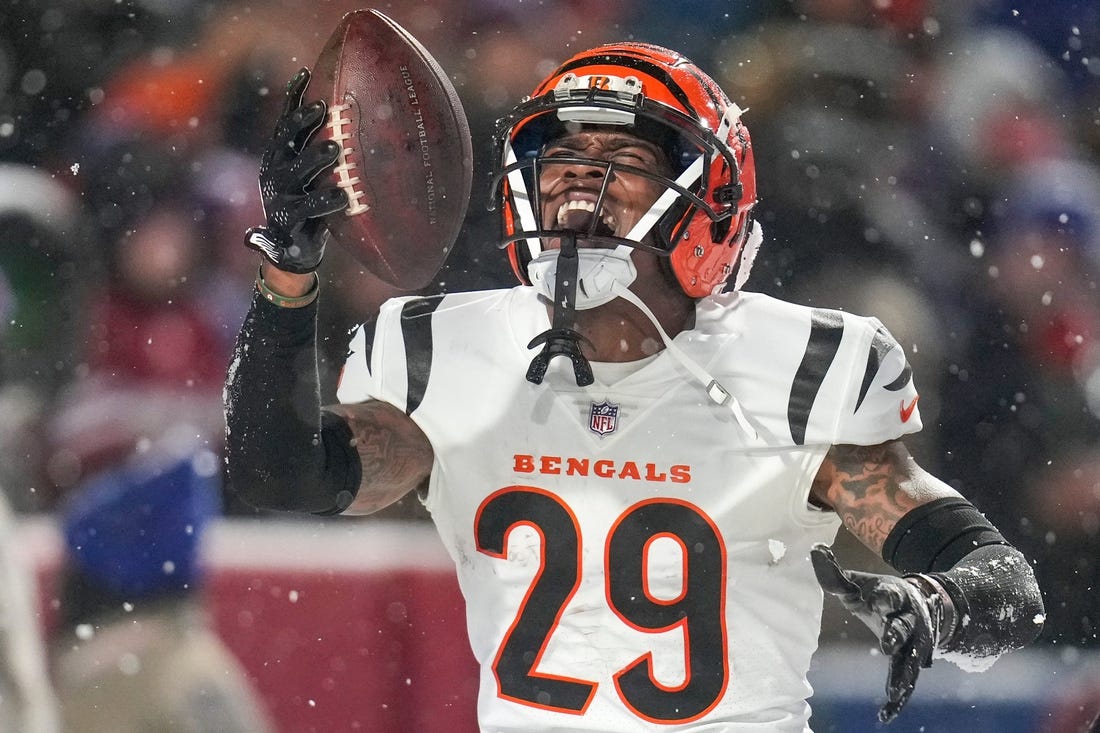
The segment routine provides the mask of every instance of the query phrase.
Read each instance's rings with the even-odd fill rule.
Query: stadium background
[[[911,447],[920,463],[961,488],[1036,563],[1050,618],[1037,648],[1000,660],[990,673],[972,675],[943,662],[923,676],[912,705],[893,730],[1075,731],[1100,708],[1097,626],[1100,606],[1100,293],[1100,3],[1068,0],[771,0],[654,2],[650,0],[407,0],[374,4],[414,32],[452,75],[475,133],[475,188],[463,237],[430,291],[508,286],[512,277],[492,242],[497,223],[486,210],[490,125],[558,61],[579,48],[614,39],[641,39],[680,49],[716,77],[743,108],[756,145],[761,219],[768,239],[748,287],[796,301],[878,315],[911,354],[926,428]],[[261,219],[254,176],[289,74],[312,60],[350,2],[150,0],[5,0],[0,11],[0,414],[0,484],[19,516],[25,559],[39,571],[42,629],[53,634],[61,549],[54,513],[88,478],[131,452],[187,435],[220,450],[222,378],[255,272],[255,258],[240,245],[241,232]],[[438,724],[401,717],[420,713],[472,731],[473,679],[457,595],[420,508],[410,501],[369,519],[298,520],[255,513],[225,496],[225,515],[203,547],[210,578],[203,591],[219,632],[246,665],[282,730],[435,730]],[[870,730],[885,671],[865,631],[827,602],[823,646],[814,670],[815,731]],[[323,390],[331,399],[348,328],[388,293],[334,246],[323,264]],[[842,535],[841,554],[871,569],[878,563]]]

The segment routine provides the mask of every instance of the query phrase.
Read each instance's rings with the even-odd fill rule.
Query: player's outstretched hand
[[[303,104],[304,95],[310,80],[309,70],[302,67],[288,83],[284,111],[277,122],[273,136],[261,159],[259,178],[262,201],[267,222],[265,226],[250,228],[246,234],[246,244],[260,252],[279,269],[302,274],[311,272],[319,266],[324,252],[325,231],[323,217],[347,208],[348,202],[345,193],[335,186],[313,186],[315,179],[337,161],[340,151],[339,145],[330,139],[310,146],[310,141],[326,119],[326,104],[322,101]]]
[[[897,716],[912,694],[921,668],[931,666],[932,652],[939,637],[939,628],[942,621],[941,598],[937,595],[929,595],[914,583],[899,577],[848,570],[840,566],[830,548],[820,544],[811,549],[811,560],[819,583],[825,591],[838,597],[845,608],[867,625],[879,638],[881,651],[889,657],[889,669],[885,688],[887,700],[877,715],[882,723],[889,723]]]

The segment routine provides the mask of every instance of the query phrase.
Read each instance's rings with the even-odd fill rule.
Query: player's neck
[[[650,320],[634,305],[621,298],[617,298],[599,307],[576,312],[576,329],[591,342],[591,346],[585,345],[584,353],[590,360],[600,362],[620,362],[635,361],[657,353],[665,348],[659,332]],[[670,297],[657,294],[649,298],[642,297],[670,338],[694,326],[695,314],[695,304],[693,300],[674,294]]]

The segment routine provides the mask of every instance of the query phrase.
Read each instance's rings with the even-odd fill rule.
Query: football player
[[[289,85],[287,107],[260,175],[268,222],[248,239],[265,243],[257,288],[227,382],[228,458],[232,486],[254,506],[326,515],[373,512],[416,490],[453,558],[466,601],[470,642],[481,667],[479,721],[483,731],[629,731],[659,724],[668,730],[806,732],[809,717],[807,671],[818,642],[823,587],[876,632],[889,663],[882,721],[894,719],[937,653],[990,659],[1031,642],[1041,629],[1043,605],[1029,564],[968,500],[914,463],[901,438],[921,428],[917,391],[904,351],[879,321],[742,291],[763,234],[752,216],[756,193],[752,145],[739,108],[696,65],[671,50],[640,43],[619,43],[582,52],[562,64],[497,125],[495,194],[503,225],[502,244],[522,285],[511,289],[392,299],[354,335],[336,406],[320,407],[315,364],[316,275],[324,247],[320,217],[345,205],[329,188],[311,183],[338,155],[335,143],[306,144],[324,116],[324,104],[302,102],[309,75],[304,69]],[[828,548],[841,523],[899,574],[858,573],[841,567]]]

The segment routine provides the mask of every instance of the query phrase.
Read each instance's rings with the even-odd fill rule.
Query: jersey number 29
[[[725,547],[715,525],[698,507],[676,499],[650,499],[633,505],[618,517],[605,540],[606,597],[612,611],[628,626],[647,633],[660,633],[679,628],[683,634],[685,678],[678,686],[665,686],[654,676],[652,652],[644,653],[612,676],[619,698],[635,715],[655,723],[680,723],[700,718],[715,706],[726,689],[729,676],[724,618],[725,590]],[[533,528],[541,537],[541,563],[498,650],[493,666],[500,696],[515,702],[564,713],[583,714],[594,697],[598,682],[538,672],[539,663],[564,610],[581,583],[582,553],[579,525],[570,507],[555,495],[535,487],[511,486],[495,492],[481,504],[474,524],[478,551],[493,557],[506,558],[508,535],[519,524]],[[680,543],[683,560],[683,580],[680,594],[672,599],[657,598],[650,592],[647,580],[647,561],[650,544],[661,537]]]

